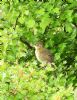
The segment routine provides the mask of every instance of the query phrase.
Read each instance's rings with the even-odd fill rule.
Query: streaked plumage
[[[35,54],[38,61],[42,63],[49,64],[47,63],[52,63],[53,61],[53,57],[51,53],[50,54],[49,50],[43,47],[42,42],[41,44],[40,42],[36,44],[35,47]]]

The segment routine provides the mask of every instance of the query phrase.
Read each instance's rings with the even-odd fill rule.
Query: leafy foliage
[[[77,85],[77,0],[3,0],[1,1],[0,2],[0,100],[11,100],[40,100],[73,100],[73,90]],[[52,71],[50,67],[46,67],[45,69],[40,67],[35,57],[34,53],[34,49],[31,49],[26,45],[20,41],[20,37],[24,37],[26,41],[33,45],[38,41],[42,41],[44,43],[45,47],[49,49],[54,55],[54,62],[56,66],[56,70]],[[54,73],[56,73],[56,77],[55,78]]]

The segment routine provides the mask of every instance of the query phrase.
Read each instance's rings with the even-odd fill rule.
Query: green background
[[[73,97],[74,89],[77,85],[77,0],[4,0],[0,1],[0,100],[73,100]],[[54,62],[56,66],[56,70],[54,71],[49,67],[45,69],[40,67],[39,63],[36,58],[34,53],[34,49],[31,49],[20,40],[21,37],[28,42],[33,45],[38,41],[42,41],[43,42],[45,47],[47,48],[53,53],[54,57]],[[54,72],[55,72],[57,77],[54,76]]]

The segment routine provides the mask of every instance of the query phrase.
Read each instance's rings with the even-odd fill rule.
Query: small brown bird
[[[43,64],[51,64],[53,61],[53,57],[51,53],[50,53],[48,49],[44,48],[42,43],[40,42],[39,42],[34,46],[35,48],[35,54],[38,61]]]

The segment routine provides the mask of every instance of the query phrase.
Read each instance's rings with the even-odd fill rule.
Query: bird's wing
[[[47,61],[51,62],[52,59],[51,54],[49,51],[50,50],[48,50],[44,48],[43,47],[42,51],[40,51],[42,57],[43,55],[43,59]]]

